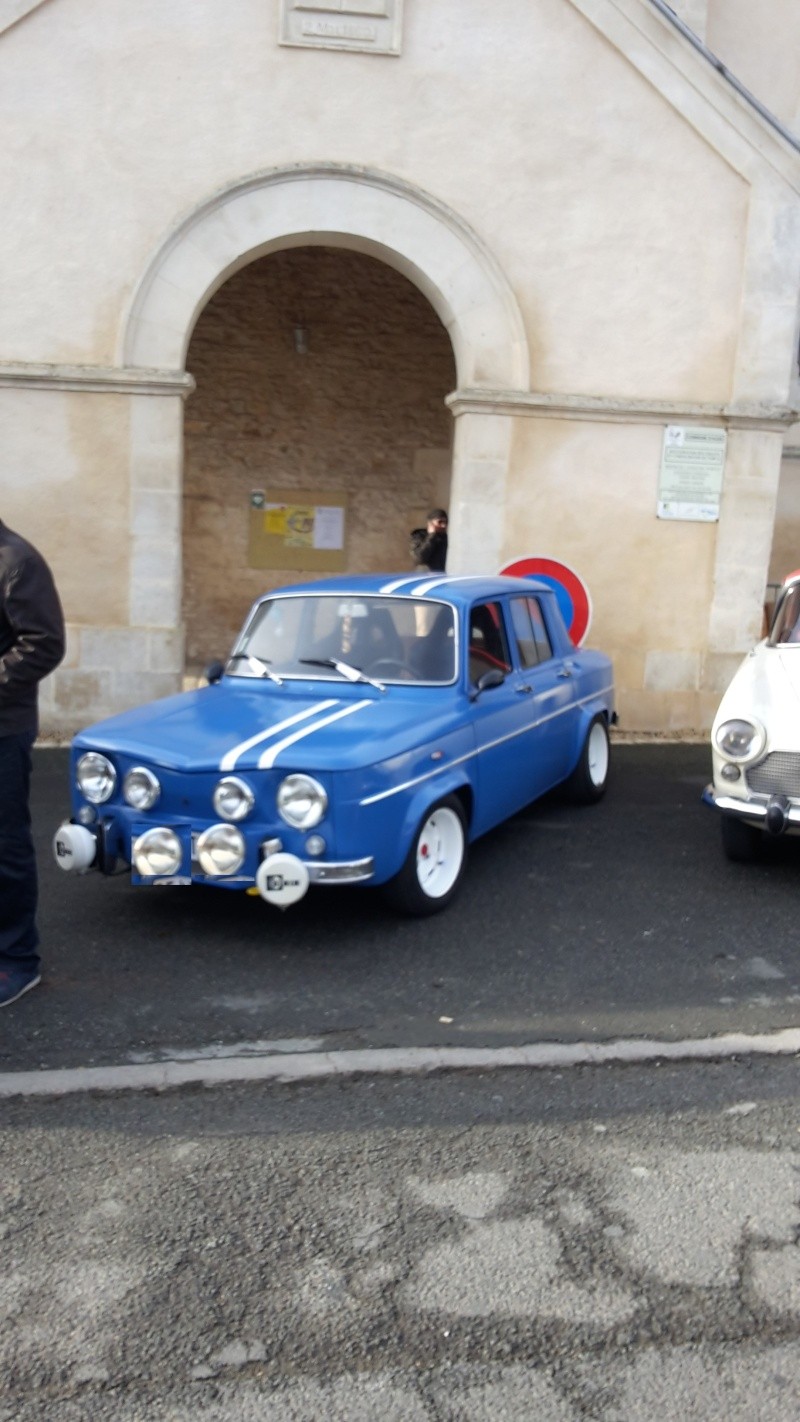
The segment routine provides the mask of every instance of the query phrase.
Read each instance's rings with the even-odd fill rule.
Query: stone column
[[[796,359],[800,278],[800,204],[795,193],[780,183],[764,179],[752,188],[744,268],[741,325],[728,422],[728,447],[717,537],[713,598],[709,616],[708,648],[702,686],[706,693],[721,693],[744,652],[760,637],[772,543],[785,428],[790,424]]]
[[[760,638],[782,456],[783,437],[782,430],[731,430],[728,435],[726,466],[717,536],[713,598],[709,619],[708,648],[703,676],[703,690],[721,695],[745,652]]]
[[[450,550],[448,558],[448,572],[453,574],[496,573],[501,563],[505,528],[507,487],[514,418],[506,414],[463,411],[455,414],[455,424],[450,506]]]

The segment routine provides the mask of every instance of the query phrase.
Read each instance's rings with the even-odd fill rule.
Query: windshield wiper
[[[256,673],[263,677],[267,677],[279,685],[283,685],[283,679],[276,673],[271,670],[266,660],[245,652],[232,653],[228,660],[228,664],[240,660],[245,660]]]
[[[330,668],[334,669],[346,679],[352,682],[365,682],[382,691],[386,690],[384,684],[377,680],[370,677],[360,669],[356,668],[345,662],[332,658],[300,658],[300,664]]]

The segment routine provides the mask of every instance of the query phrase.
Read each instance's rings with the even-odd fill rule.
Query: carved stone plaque
[[[281,0],[281,44],[317,47],[394,55],[401,54],[403,0]]]

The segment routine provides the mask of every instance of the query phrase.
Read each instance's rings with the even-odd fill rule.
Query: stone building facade
[[[707,0],[571,0],[306,0],[136,0],[0,0],[0,102],[3,106],[0,350],[0,516],[40,545],[55,569],[69,622],[69,657],[43,690],[43,725],[61,731],[180,686],[186,669],[222,652],[255,594],[297,574],[255,564],[248,539],[254,496],[276,490],[346,503],[346,567],[394,572],[407,566],[407,531],[433,502],[451,509],[451,572],[496,571],[517,556],[549,555],[579,572],[593,597],[589,640],[614,656],[623,727],[652,732],[705,729],[740,653],[758,636],[769,583],[800,563],[797,354],[800,319],[800,144],[797,137],[800,21],[790,0]],[[714,518],[658,516],[666,432],[725,431],[724,469]]]

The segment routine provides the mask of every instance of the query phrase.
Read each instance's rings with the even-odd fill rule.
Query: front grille
[[[765,794],[784,794],[793,798],[800,798],[800,754],[787,752],[773,752],[746,772],[746,777],[749,788],[756,793]]]

